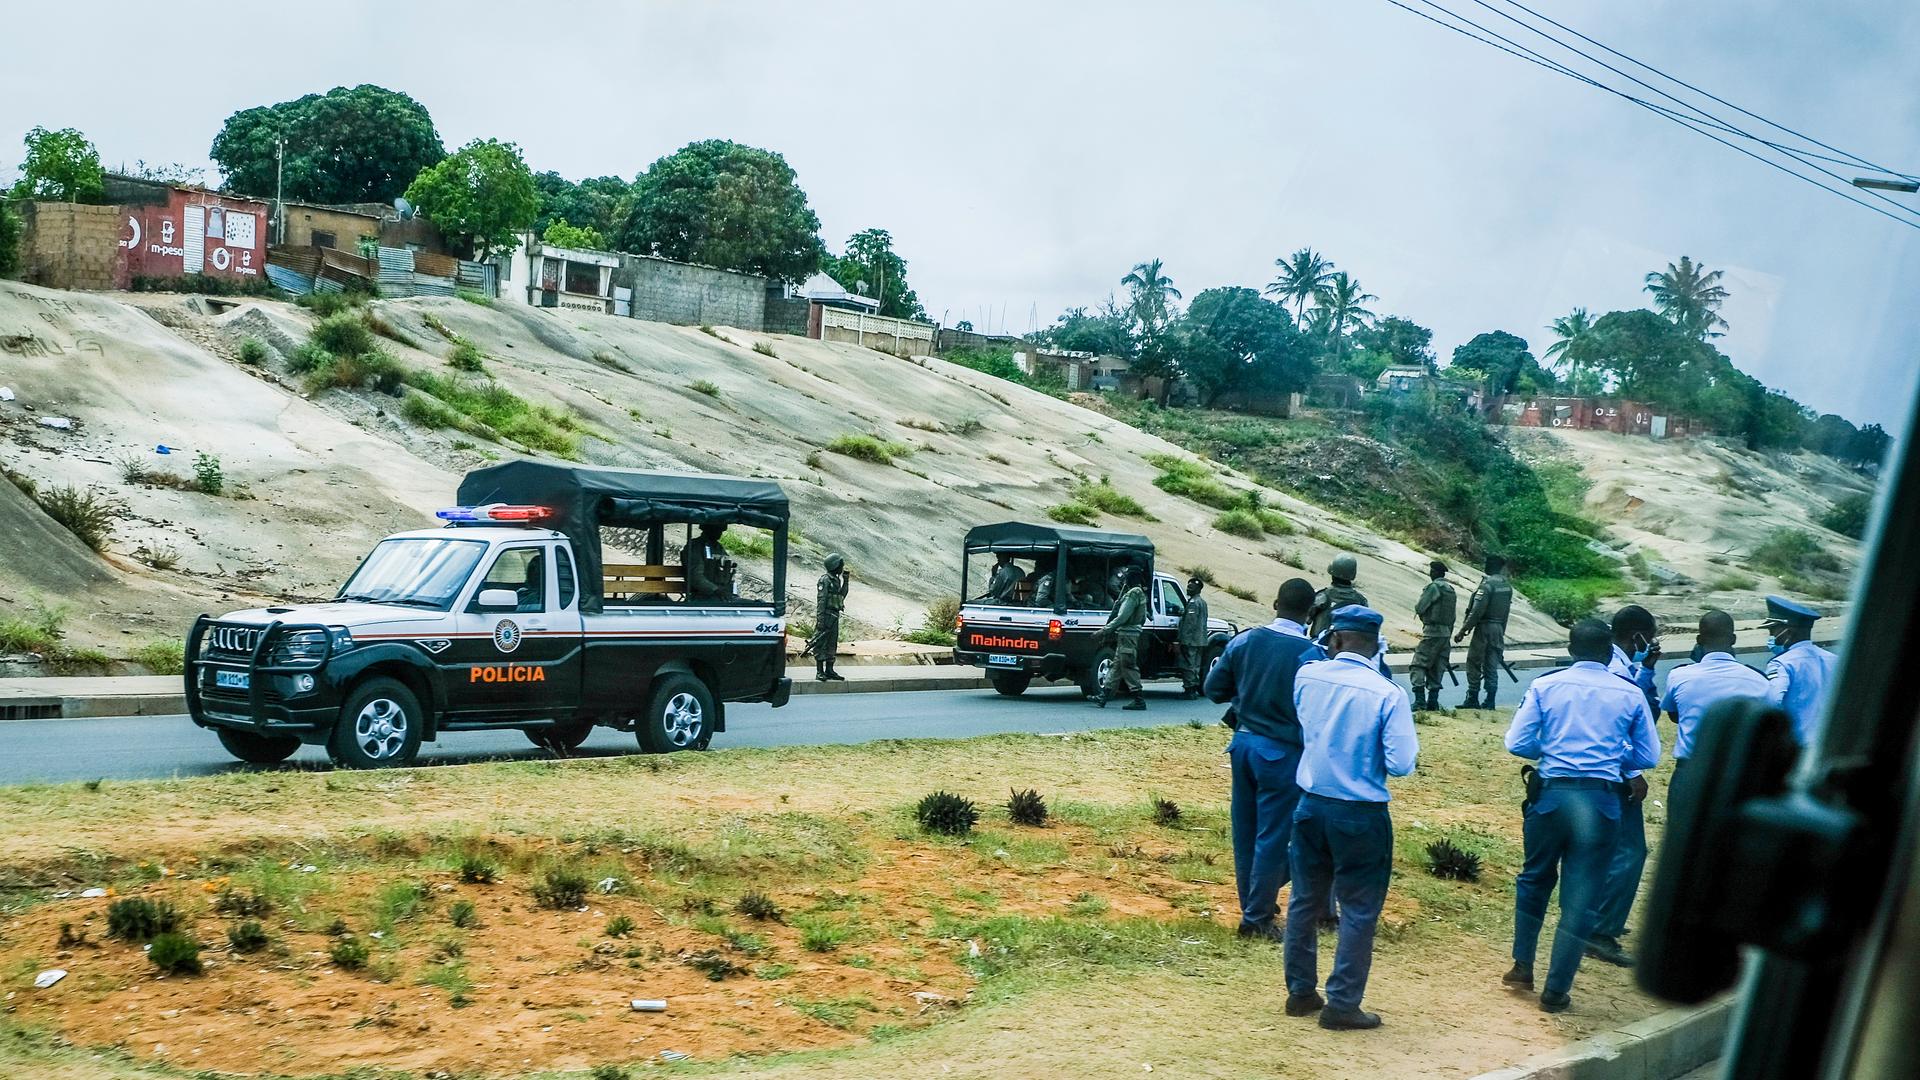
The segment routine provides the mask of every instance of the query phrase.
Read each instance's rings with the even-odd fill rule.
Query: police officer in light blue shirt
[[[1811,642],[1812,625],[1821,616],[1813,609],[1778,596],[1767,596],[1768,616],[1763,625],[1770,633],[1769,651],[1774,655],[1765,672],[1772,689],[1769,700],[1790,715],[1795,740],[1805,749],[1815,742],[1824,719],[1824,699],[1835,668],[1836,656]]]
[[[1644,871],[1648,853],[1644,817],[1644,803],[1649,786],[1638,770],[1628,770],[1616,792],[1621,800],[1621,813],[1607,875],[1598,898],[1595,927],[1585,955],[1621,966],[1631,966],[1631,958],[1620,944]],[[1639,688],[1657,719],[1658,695],[1655,685],[1655,670],[1660,657],[1658,624],[1651,612],[1638,605],[1626,605],[1615,614],[1611,624],[1613,643],[1607,670]]]
[[[1589,618],[1574,625],[1569,636],[1570,667],[1539,676],[1527,690],[1504,741],[1511,754],[1540,762],[1541,793],[1526,806],[1523,826],[1524,866],[1516,882],[1516,921],[1512,969],[1502,978],[1508,985],[1532,991],[1538,940],[1556,878],[1560,889],[1561,919],[1552,944],[1549,972],[1539,1000],[1544,1011],[1559,1012],[1570,1007],[1570,991],[1596,915],[1596,904],[1614,847],[1622,806],[1618,788],[1625,772],[1650,769],[1659,762],[1660,747],[1651,712],[1641,689],[1607,670],[1613,636],[1607,624]]]
[[[1764,676],[1734,658],[1735,633],[1734,620],[1726,611],[1710,610],[1700,619],[1697,643],[1701,658],[1696,663],[1677,668],[1670,674],[1660,708],[1676,721],[1677,732],[1672,755],[1675,760],[1675,777],[1689,758],[1699,724],[1709,709],[1722,701],[1737,699],[1768,699],[1772,688]]]
[[[1288,993],[1285,1009],[1289,1016],[1319,1015],[1319,1026],[1336,1031],[1378,1027],[1379,1015],[1361,1011],[1376,929],[1391,877],[1393,845],[1386,777],[1408,775],[1415,767],[1418,745],[1408,694],[1379,672],[1377,652],[1383,616],[1363,606],[1350,604],[1333,611],[1327,650],[1334,658],[1306,664],[1294,675],[1294,703],[1305,743],[1297,775],[1301,793],[1289,849],[1292,886],[1284,939],[1284,967]],[[1318,990],[1316,916],[1326,908],[1329,894],[1338,901],[1338,941],[1323,1000]]]

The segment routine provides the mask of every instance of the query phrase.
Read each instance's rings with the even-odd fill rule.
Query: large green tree
[[[1344,361],[1352,334],[1367,325],[1374,314],[1364,306],[1379,297],[1365,292],[1359,281],[1345,272],[1336,272],[1316,294],[1315,302],[1317,307],[1326,311],[1326,330],[1329,335],[1336,367]]]
[[[1314,368],[1311,356],[1294,325],[1294,320],[1281,304],[1264,299],[1252,288],[1230,287],[1202,290],[1172,327],[1171,336],[1181,369],[1205,406],[1212,406],[1223,393],[1233,389],[1280,394],[1303,390],[1311,380]]]
[[[1353,343],[1359,350],[1379,356],[1388,364],[1432,368],[1438,361],[1431,347],[1432,330],[1397,315],[1378,318],[1372,325],[1363,327],[1353,334]]]
[[[24,228],[22,220],[4,201],[0,201],[0,277],[9,276],[17,271],[19,263],[19,244]]]
[[[1294,304],[1296,320],[1304,320],[1307,304],[1318,296],[1331,282],[1334,272],[1334,263],[1309,248],[1303,247],[1288,257],[1274,261],[1280,272],[1266,288],[1267,294]]]
[[[97,149],[80,131],[70,128],[51,130],[36,126],[24,137],[25,157],[21,167],[21,177],[12,190],[13,198],[63,202],[98,203],[104,198],[103,173]]]
[[[1678,263],[1669,263],[1665,271],[1648,273],[1645,278],[1645,289],[1654,299],[1656,308],[1675,325],[1698,340],[1721,336],[1720,331],[1729,324],[1716,312],[1730,294],[1719,283],[1724,273],[1718,270],[1709,271],[1683,254]]]
[[[532,175],[515,144],[490,140],[475,140],[421,173],[404,193],[448,239],[471,249],[476,259],[483,260],[512,245],[516,233],[531,228],[537,213],[537,194]]]
[[[1034,335],[1035,341],[1058,349],[1127,358],[1134,354],[1136,343],[1131,316],[1110,296],[1097,311],[1082,307],[1071,308],[1061,314],[1053,325]]]
[[[209,156],[220,167],[227,189],[264,198],[275,194],[277,145],[284,139],[283,189],[286,198],[319,203],[388,202],[403,193],[420,173],[446,156],[442,141],[425,107],[408,95],[367,83],[351,88],[342,87],[285,102],[243,110],[230,116],[213,142]]]
[[[695,142],[657,161],[634,182],[629,210],[618,238],[622,249],[767,276],[780,281],[799,282],[819,268],[825,249],[818,235],[820,223],[781,154],[724,140]]]
[[[1578,307],[1565,316],[1555,319],[1549,328],[1556,338],[1544,352],[1544,359],[1550,362],[1553,370],[1571,379],[1582,371],[1588,342],[1593,326],[1593,320],[1585,307]]]
[[[849,238],[844,256],[825,256],[823,269],[843,287],[880,300],[878,314],[903,319],[925,319],[926,314],[915,292],[906,281],[906,262],[893,250],[890,232],[880,229],[866,229]]]
[[[1172,301],[1180,299],[1182,295],[1165,273],[1162,259],[1155,258],[1135,265],[1119,282],[1128,288],[1130,297],[1129,310],[1138,324],[1143,336],[1151,336],[1164,326],[1172,311]]]
[[[1551,390],[1556,383],[1552,373],[1542,368],[1532,355],[1525,340],[1506,331],[1494,331],[1479,334],[1453,351],[1450,363],[1456,367],[1477,371],[1486,375],[1488,392],[1495,394],[1530,393]]]
[[[539,211],[534,227],[542,235],[555,220],[563,219],[574,226],[593,229],[605,237],[617,236],[622,226],[631,194],[631,184],[617,176],[592,177],[576,183],[551,170],[534,175],[539,198]]]

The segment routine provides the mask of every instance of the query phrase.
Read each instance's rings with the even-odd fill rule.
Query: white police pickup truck
[[[323,746],[344,767],[399,767],[414,761],[421,744],[453,730],[520,729],[537,745],[570,751],[598,724],[634,732],[649,753],[702,748],[726,725],[726,702],[786,703],[791,687],[783,672],[788,498],[773,481],[593,468],[521,460],[474,471],[459,485],[460,506],[439,512],[442,528],[400,533],[380,541],[330,603],[200,616],[188,635],[185,686],[191,716],[239,760],[268,764],[286,759],[303,743]],[[774,580],[767,598],[738,596],[727,573],[721,591],[689,585],[687,565],[667,563],[669,531],[685,538],[676,551],[697,557],[696,528],[713,525],[746,525],[772,534]],[[600,529],[618,529],[645,557],[640,563],[604,563]]]

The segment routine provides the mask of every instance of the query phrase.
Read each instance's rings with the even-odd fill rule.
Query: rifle
[[[1517,683],[1520,681],[1510,663],[1506,661],[1502,657],[1501,666],[1508,675],[1511,681]]]
[[[815,655],[817,647],[825,635],[822,631],[816,630],[815,634],[808,638],[801,654],[801,657],[805,657]]]
[[[1453,686],[1458,687],[1460,682],[1456,667],[1449,658],[1446,662],[1446,672]]]

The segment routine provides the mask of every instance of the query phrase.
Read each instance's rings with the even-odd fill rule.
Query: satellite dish
[[[414,211],[412,204],[403,197],[395,197],[393,204],[401,219],[406,220],[412,218]]]

